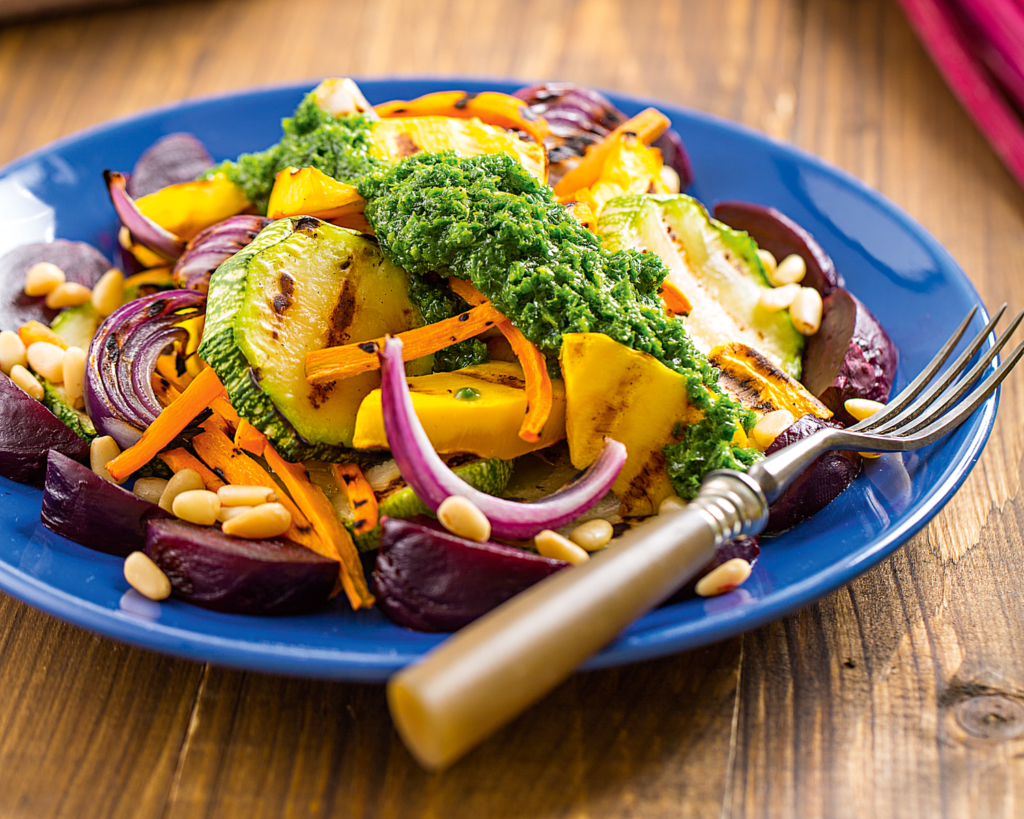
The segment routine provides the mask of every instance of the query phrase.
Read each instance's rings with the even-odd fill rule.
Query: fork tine
[[[996,341],[965,376],[961,373],[972,352],[973,343],[943,375],[942,379],[930,387],[905,411],[873,431],[879,434],[885,433],[905,436],[925,427],[951,407],[965,394],[990,366],[991,362],[1006,344],[1024,318],[1024,310],[1013,319]],[[975,341],[984,340],[980,335]]]
[[[944,345],[917,377],[882,410],[869,418],[849,428],[850,431],[868,431],[894,416],[904,407],[911,403],[927,385],[949,356],[960,340],[977,311],[977,307],[972,307],[968,314]],[[979,335],[982,339],[987,335],[1006,309],[1005,303]]]
[[[991,375],[987,378],[951,413],[936,420],[930,425],[909,437],[896,439],[909,444],[908,449],[926,445],[940,438],[962,423],[990,396],[1024,355],[1024,342],[1021,342]]]

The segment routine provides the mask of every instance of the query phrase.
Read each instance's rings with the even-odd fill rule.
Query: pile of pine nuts
[[[814,287],[804,287],[799,284],[806,275],[807,269],[805,260],[797,254],[790,254],[778,262],[768,250],[758,249],[757,253],[773,288],[765,290],[761,293],[760,304],[764,309],[773,312],[788,309],[794,325],[798,332],[805,336],[814,335],[820,328],[823,311],[823,302],[820,294]]]

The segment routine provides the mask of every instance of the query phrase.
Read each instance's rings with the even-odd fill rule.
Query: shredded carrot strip
[[[544,356],[535,345],[526,338],[505,316],[496,326],[509,343],[523,369],[527,399],[527,411],[518,434],[521,439],[532,443],[538,441],[553,408],[553,391]],[[454,292],[471,305],[481,306],[491,304],[469,281],[449,276],[449,284]]]
[[[488,305],[481,305],[457,316],[419,328],[402,333],[397,336],[403,343],[403,360],[407,361],[422,357],[461,341],[477,336],[504,319],[503,315]],[[306,376],[309,383],[315,385],[337,380],[380,368],[376,349],[384,342],[384,337],[369,341],[361,342],[310,352],[306,358]]]
[[[54,344],[64,350],[68,347],[67,343],[51,329],[37,320],[32,320],[18,328],[18,335],[25,347],[37,342],[44,342]]]
[[[533,114],[526,102],[515,97],[498,92],[485,92],[474,94],[458,91],[447,91],[428,94],[411,101],[395,101],[376,106],[374,110],[381,118],[427,116],[442,116],[467,119],[477,118],[486,123],[504,128],[527,132],[539,145],[550,132],[547,121]]]
[[[374,529],[378,521],[379,510],[376,495],[366,479],[360,467],[355,463],[333,464],[332,469],[336,481],[345,492],[354,514],[354,529],[357,534],[363,534]]]
[[[209,407],[213,400],[224,393],[224,388],[213,369],[209,368],[202,372],[174,402],[164,409],[156,419],[145,431],[139,441],[105,465],[109,473],[116,481],[124,480],[147,463],[168,445],[200,412]]]
[[[692,310],[692,304],[683,292],[676,285],[669,281],[665,280],[658,291],[667,310],[671,313],[678,315],[688,315]]]
[[[616,145],[620,135],[630,133],[635,134],[644,144],[649,144],[659,137],[669,126],[670,122],[665,115],[653,108],[648,108],[612,130],[601,142],[591,148],[576,167],[569,171],[554,187],[555,195],[561,198],[582,188],[589,188],[598,180],[607,155]]]
[[[264,456],[275,473],[281,478],[294,500],[313,524],[327,549],[323,554],[339,561],[341,565],[340,579],[344,590],[353,609],[372,606],[375,600],[368,588],[359,555],[350,535],[341,523],[330,501],[321,489],[310,481],[304,466],[286,461],[267,443],[264,450]]]
[[[226,483],[197,458],[184,448],[178,448],[160,453],[158,457],[175,473],[187,468],[192,469],[199,473],[208,491],[215,491]]]
[[[292,525],[283,536],[327,557],[334,557],[325,548],[309,520],[288,496],[282,493],[279,485],[267,471],[237,447],[217,423],[222,420],[215,416],[203,424],[205,431],[192,439],[192,445],[198,457],[229,484],[265,486],[279,495],[279,501],[292,514]]]
[[[235,446],[257,455],[262,456],[267,443],[265,436],[248,421],[242,418],[236,428],[234,440]]]
[[[220,396],[211,403],[211,409],[227,422],[231,428],[237,430],[241,424],[242,420],[226,396]]]

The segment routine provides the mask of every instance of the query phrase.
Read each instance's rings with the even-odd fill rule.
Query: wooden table
[[[984,455],[964,487],[934,521],[885,564],[795,616],[702,650],[623,668],[579,675],[446,774],[428,776],[408,756],[390,725],[381,687],[273,677],[171,659],[93,636],[0,595],[0,817],[344,817],[1015,816],[1024,814],[1024,607],[1020,587],[1023,374],[1004,386],[1000,417]],[[0,29],[0,162],[91,124],[185,96],[323,75],[463,74],[567,79],[663,98],[731,118],[817,153],[879,189],[923,223],[961,262],[989,304],[1024,302],[1024,197],[957,105],[891,0],[631,0],[508,2],[364,0],[196,0],[24,22]]]

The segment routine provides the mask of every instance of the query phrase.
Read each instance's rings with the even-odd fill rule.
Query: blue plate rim
[[[192,660],[266,672],[354,681],[379,681],[422,654],[417,652],[369,653],[230,638],[130,617],[64,591],[0,561],[0,589],[60,619],[122,642]],[[999,400],[998,390],[968,422],[973,428],[968,447],[954,468],[891,530],[865,544],[848,557],[759,599],[754,607],[739,606],[707,619],[704,627],[659,628],[654,635],[641,632],[611,645],[582,668],[599,668],[651,659],[724,639],[787,615],[830,593],[884,560],[930,521],[961,486],[977,462],[993,428]],[[740,123],[710,113],[640,95],[603,90],[618,104],[659,107],[683,114],[687,119],[744,135],[809,165],[846,185],[911,232],[966,289],[987,319],[979,293],[951,255],[925,228],[893,202],[850,173],[805,150]],[[48,143],[0,167],[0,179],[60,149],[137,121],[240,98],[311,89],[316,79],[256,86],[187,98],[106,120]],[[364,88],[386,87],[397,82],[441,90],[455,84],[473,88],[522,87],[533,83],[512,78],[471,78],[460,75],[356,77]]]

